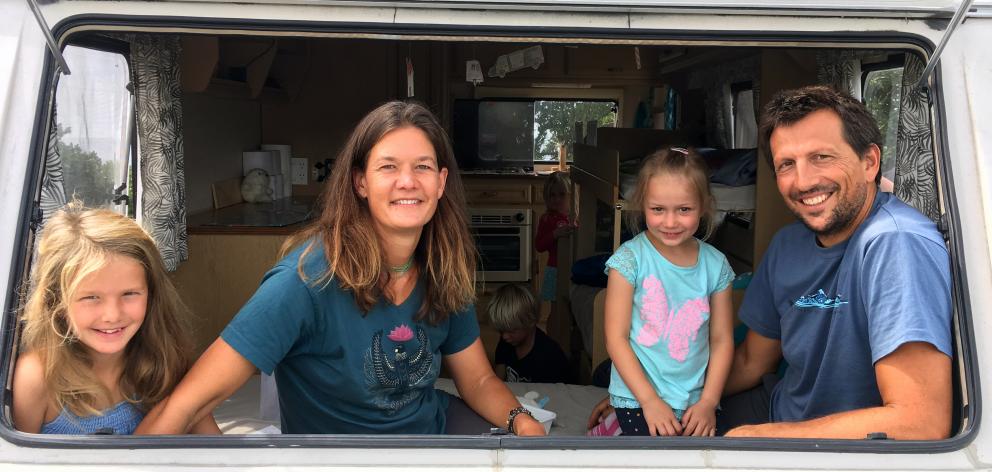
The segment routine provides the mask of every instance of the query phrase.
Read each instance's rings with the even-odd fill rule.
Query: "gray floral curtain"
[[[938,200],[935,164],[930,121],[929,103],[926,91],[917,85],[926,64],[918,57],[912,54],[906,54],[902,82],[901,102],[898,126],[895,165],[894,193],[903,201],[916,208],[935,222],[940,216]]]
[[[67,200],[64,187],[64,175],[62,161],[58,144],[57,109],[53,107],[50,127],[46,145],[45,164],[45,169],[41,184],[40,205],[42,212],[42,226],[47,219],[66,204]]]
[[[180,262],[188,259],[182,128],[182,108],[180,74],[180,39],[174,35],[140,35],[129,35],[139,143],[139,166],[141,178],[141,219],[145,228],[157,243],[168,270],[175,270]]]
[[[821,50],[816,53],[817,71],[817,79],[819,84],[830,85],[836,89],[848,93],[857,99],[861,100],[861,61],[859,52],[850,50]]]

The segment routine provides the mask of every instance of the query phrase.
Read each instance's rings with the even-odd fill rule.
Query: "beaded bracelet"
[[[525,414],[533,418],[533,416],[531,412],[522,406],[518,406],[510,411],[507,419],[506,426],[507,431],[513,434],[517,434],[514,428],[514,424],[516,417],[520,414]]]

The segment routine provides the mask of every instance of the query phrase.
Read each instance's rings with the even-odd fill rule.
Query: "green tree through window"
[[[611,101],[572,101],[542,100],[534,102],[534,117],[535,161],[558,161],[558,148],[560,144],[571,145],[574,141],[574,135],[575,123],[581,123],[583,127],[590,121],[596,120],[597,127],[610,126],[615,126],[617,119],[617,105]]]

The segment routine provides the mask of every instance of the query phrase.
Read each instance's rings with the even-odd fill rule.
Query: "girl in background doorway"
[[[571,181],[566,172],[556,171],[550,175],[543,188],[543,194],[546,206],[546,211],[539,220],[535,238],[535,247],[538,252],[548,252],[548,259],[544,272],[541,290],[541,301],[550,302],[551,306],[550,313],[555,314],[557,286],[557,260],[558,240],[574,233],[576,226],[569,218],[569,199],[571,187]]]

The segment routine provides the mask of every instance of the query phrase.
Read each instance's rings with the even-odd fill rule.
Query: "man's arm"
[[[868,433],[883,432],[891,439],[937,440],[946,438],[950,435],[951,411],[951,358],[930,344],[923,342],[910,342],[902,345],[890,354],[876,362],[875,371],[883,406],[849,411],[801,422],[787,422],[742,426],[729,431],[727,437],[770,437],[864,439]]]
[[[750,330],[747,334],[745,340],[735,349],[732,367],[723,392],[723,396],[731,395],[749,389],[758,385],[764,375],[773,372],[777,369],[782,356],[780,340],[768,338]]]

